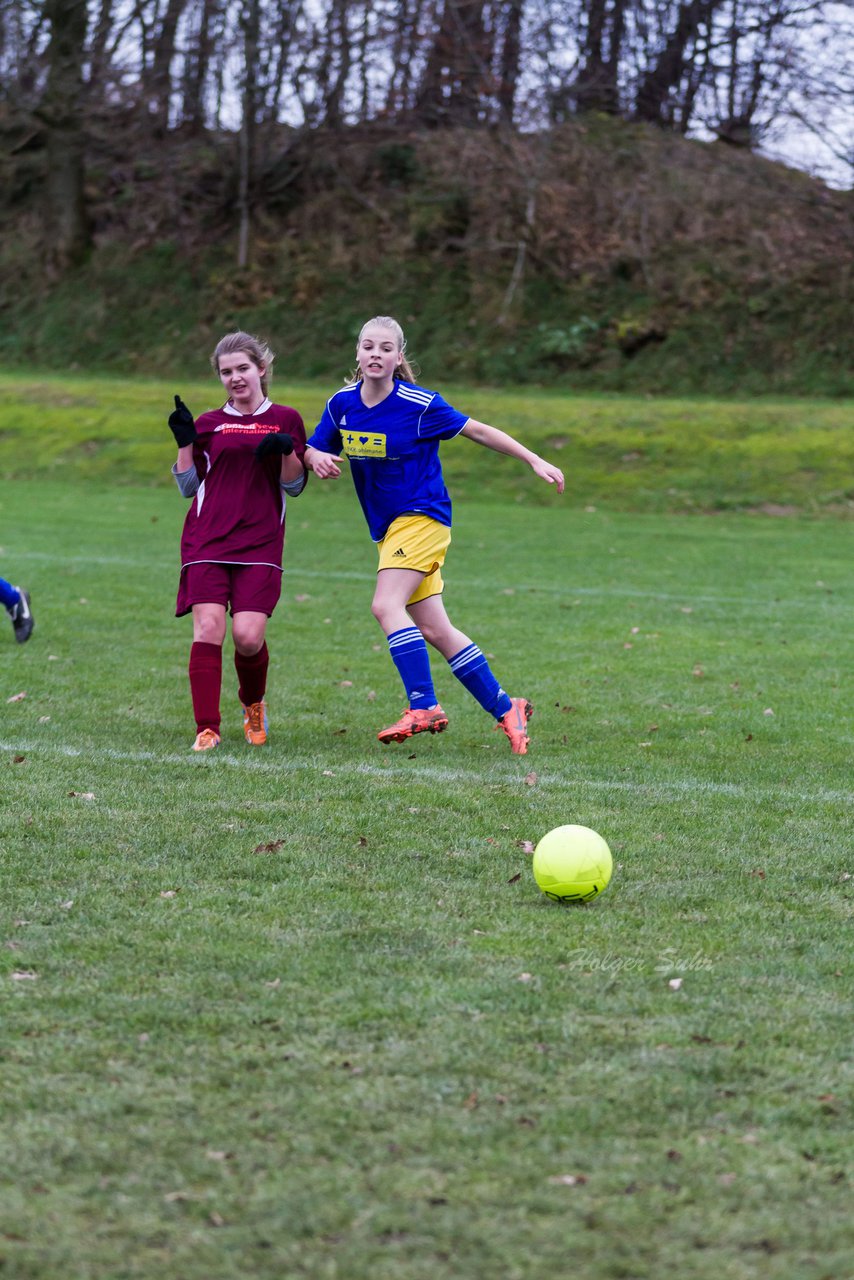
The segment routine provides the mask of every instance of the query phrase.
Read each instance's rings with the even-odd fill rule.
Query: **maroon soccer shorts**
[[[193,604],[216,603],[230,608],[232,614],[245,611],[264,613],[270,617],[281,595],[282,571],[276,567],[265,565],[245,565],[209,562],[188,565],[181,573],[176,606],[176,616],[182,616],[191,611]]]

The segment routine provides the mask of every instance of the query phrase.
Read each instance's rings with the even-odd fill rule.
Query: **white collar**
[[[230,403],[232,402],[226,402],[223,407],[223,411],[233,416],[240,417],[249,417],[262,414],[272,407],[272,403],[269,397],[265,397],[261,404],[253,411],[249,414],[243,414]]]

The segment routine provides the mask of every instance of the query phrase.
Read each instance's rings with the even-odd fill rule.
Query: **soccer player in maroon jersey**
[[[193,641],[188,666],[197,734],[192,750],[205,751],[220,745],[222,657],[228,607],[232,615],[232,636],[246,742],[259,746],[267,741],[266,683],[269,658],[265,637],[267,623],[281,594],[286,497],[300,495],[308,478],[303,462],[306,440],[302,419],[294,409],[270,402],[266,385],[274,355],[262,341],[242,331],[223,336],[210,360],[228,395],[224,405],[195,419],[178,395],[168,421],[179,449],[172,470],[181,493],[192,499],[181,538],[181,571],[175,616],[193,613]]]

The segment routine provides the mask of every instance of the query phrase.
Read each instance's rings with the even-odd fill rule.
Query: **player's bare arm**
[[[304,460],[306,465],[321,479],[336,478],[341,475],[341,469],[339,464],[343,463],[343,457],[322,451],[309,446],[305,450]]]
[[[470,417],[460,434],[475,442],[493,450],[518,459],[528,464],[537,476],[550,484],[555,484],[559,493],[564,491],[564,477],[561,470],[524,446],[509,434]]]

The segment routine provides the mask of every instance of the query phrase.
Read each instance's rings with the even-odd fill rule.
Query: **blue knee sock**
[[[0,578],[0,605],[8,610],[14,607],[20,601],[20,593],[18,589],[4,579]]]
[[[511,699],[501,687],[493,674],[485,657],[477,645],[472,643],[460,651],[449,660],[450,669],[484,709],[498,720],[502,718],[511,707]]]
[[[427,709],[437,704],[432,678],[427,647],[422,634],[418,628],[413,626],[394,631],[387,637],[390,654],[406,689],[409,707],[415,709]]]

